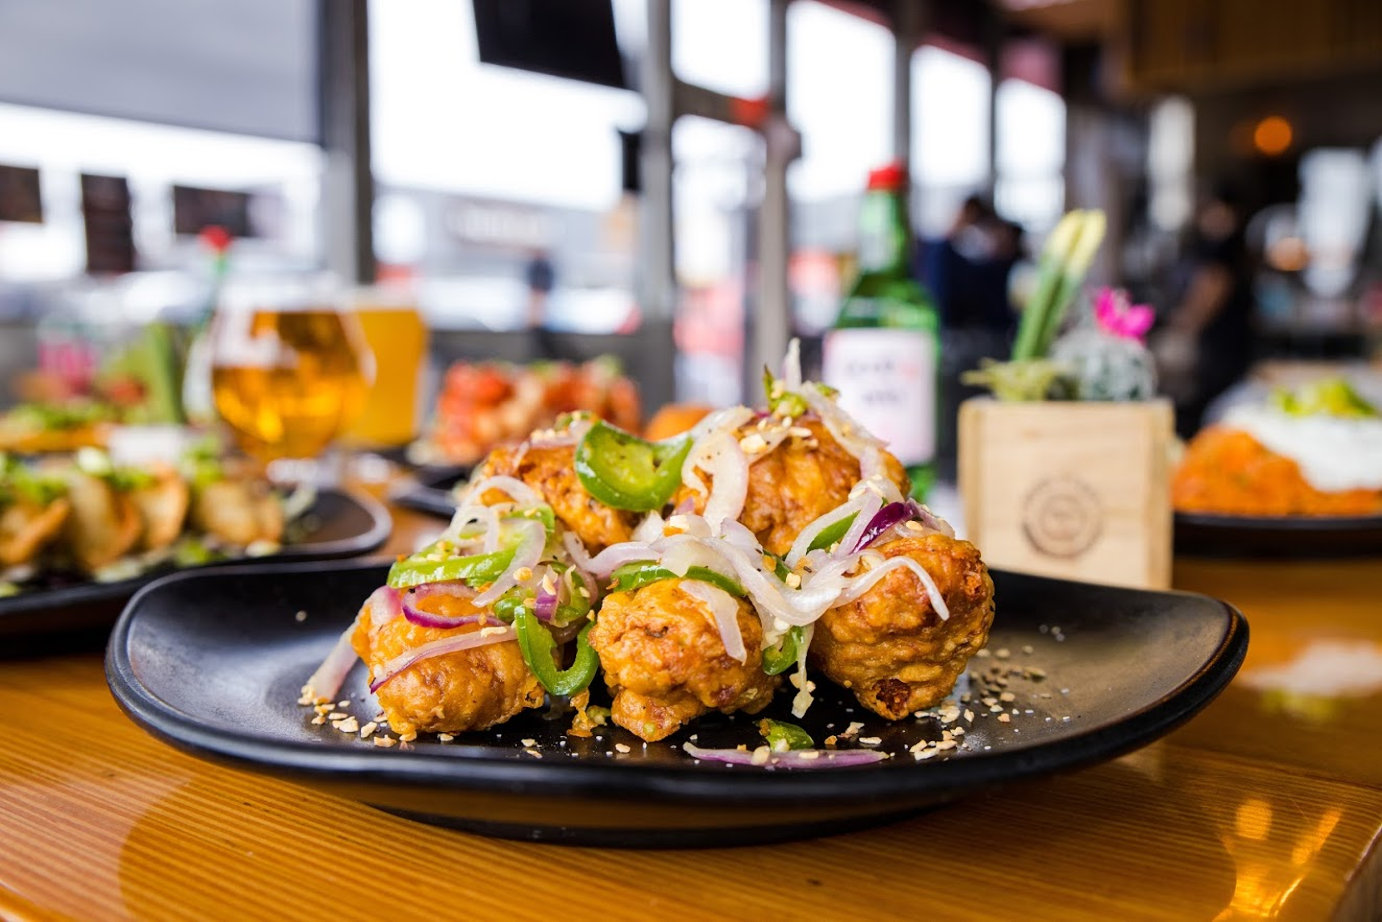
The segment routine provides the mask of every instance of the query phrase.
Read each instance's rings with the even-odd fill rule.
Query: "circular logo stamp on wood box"
[[[1057,558],[1075,558],[1087,551],[1099,537],[1103,524],[1103,510],[1098,494],[1083,481],[1071,475],[1060,475],[1039,481],[1024,498],[1022,512],[1023,531],[1031,545],[1039,552]]]

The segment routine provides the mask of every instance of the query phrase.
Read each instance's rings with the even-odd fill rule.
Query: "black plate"
[[[941,738],[941,726],[932,717],[891,723],[866,713],[840,690],[819,678],[818,701],[801,723],[819,741],[856,721],[895,758],[869,766],[796,772],[694,762],[679,749],[690,732],[701,746],[757,745],[753,717],[707,717],[667,741],[646,746],[623,730],[607,729],[588,741],[566,736],[567,717],[530,712],[492,731],[464,735],[447,744],[425,736],[406,750],[386,749],[311,723],[312,710],[295,704],[300,688],[370,591],[384,580],[385,567],[326,564],[211,571],[170,576],[141,591],[122,614],[107,652],[107,677],[117,701],[135,721],[163,740],[200,756],[277,776],[419,819],[494,835],[598,845],[673,846],[743,844],[829,833],[893,820],[989,786],[1104,761],[1154,740],[1199,711],[1227,685],[1246,655],[1247,623],[1232,607],[1205,596],[1109,588],[1002,572],[994,574],[1000,604],[987,655],[972,660],[972,670],[1042,669],[1045,679],[1009,678],[1016,714],[1005,724],[975,700],[965,748],[918,762],[906,750],[920,740]],[[357,665],[339,696],[364,723],[377,711]],[[765,714],[785,718],[790,696],[784,692]],[[530,737],[541,759],[524,750]]]
[[[451,491],[457,484],[466,480],[470,474],[469,469],[458,469],[430,475],[419,473],[415,476],[416,483],[407,485],[391,496],[393,502],[402,506],[449,520],[455,514],[456,502]]]
[[[1382,516],[1354,517],[1265,517],[1231,516],[1176,512],[1175,517],[1175,548],[1177,553],[1219,557],[1261,557],[1311,559],[1382,555]]]
[[[165,568],[116,582],[101,583],[82,580],[49,588],[38,588],[0,600],[0,653],[19,652],[46,648],[53,642],[78,646],[97,633],[101,642],[123,606],[137,590],[169,572]],[[381,546],[391,533],[392,521],[386,508],[370,497],[332,489],[320,489],[312,507],[306,514],[318,523],[302,539],[283,548],[272,556],[219,562],[218,566],[260,564],[271,561],[338,558],[363,555]],[[17,638],[27,639],[22,646]]]

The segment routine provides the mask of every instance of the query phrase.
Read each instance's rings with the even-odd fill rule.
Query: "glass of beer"
[[[345,432],[343,440],[353,446],[365,448],[395,448],[411,442],[420,429],[422,379],[426,369],[428,330],[414,296],[402,287],[376,286],[358,289],[352,293],[353,309],[368,347],[375,357],[375,378],[361,411]]]
[[[210,329],[213,402],[244,452],[264,464],[272,478],[291,480],[323,480],[320,460],[330,445],[360,411],[373,378],[374,361],[353,314],[333,284],[321,277],[260,279],[227,283]]]

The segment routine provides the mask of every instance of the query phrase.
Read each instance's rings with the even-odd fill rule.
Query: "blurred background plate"
[[[134,578],[108,583],[75,580],[45,589],[35,589],[0,600],[0,638],[4,655],[42,649],[101,645],[120,610],[137,590],[169,572],[167,568],[158,568]],[[304,538],[267,557],[235,559],[217,562],[217,566],[254,564],[261,566],[274,561],[342,558],[363,555],[380,547],[391,533],[392,521],[388,511],[372,497],[333,489],[320,489],[312,508],[305,514],[313,523]]]
[[[430,475],[420,472],[413,483],[408,483],[400,488],[391,498],[393,502],[401,506],[450,520],[456,510],[456,503],[452,491],[457,484],[465,481],[469,476],[469,469],[460,469],[450,472],[441,472]]]
[[[130,717],[157,737],[196,755],[287,779],[421,820],[491,835],[592,845],[665,846],[745,844],[826,834],[891,821],[996,785],[1080,767],[1117,756],[1157,739],[1207,705],[1234,676],[1247,650],[1247,623],[1233,607],[1205,596],[1121,589],[995,571],[1000,605],[988,648],[994,653],[971,662],[987,676],[1005,674],[1013,696],[1006,723],[985,712],[966,722],[962,746],[945,756],[918,762],[907,750],[919,741],[941,738],[940,722],[928,717],[891,723],[867,713],[840,689],[820,679],[817,702],[799,723],[819,741],[858,720],[860,737],[878,737],[877,747],[895,757],[867,767],[791,772],[692,761],[680,748],[690,733],[704,747],[758,745],[757,717],[710,715],[665,741],[645,744],[619,728],[602,728],[589,740],[565,735],[570,716],[531,711],[491,731],[463,734],[447,745],[426,736],[404,751],[311,725],[312,710],[296,705],[300,687],[387,572],[384,566],[337,565],[248,567],[172,575],[143,590],[124,611],[107,650],[107,678],[117,701]],[[363,723],[378,711],[358,665],[338,696]],[[763,715],[787,718],[790,695],[781,694]]]
[[[1382,553],[1382,516],[1352,517],[1262,517],[1230,516],[1177,512],[1174,519],[1176,553],[1220,557],[1265,557],[1310,559],[1369,556]]]

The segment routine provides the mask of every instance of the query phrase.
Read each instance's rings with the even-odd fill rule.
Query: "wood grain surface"
[[[1225,695],[1189,725],[1158,744],[1101,766],[1006,789],[876,830],[784,845],[686,851],[623,851],[503,842],[420,825],[356,804],[186,756],[144,733],[119,713],[107,689],[98,652],[0,662],[0,696],[8,723],[0,756],[0,917],[19,919],[677,919],[1263,919],[1378,919],[1382,911],[1376,842],[1382,821],[1382,694],[1364,689],[1300,697],[1256,689],[1253,675],[1289,662],[1312,644],[1333,640],[1382,655],[1382,561],[1298,564],[1179,561],[1175,585],[1224,597],[1248,614],[1253,641],[1245,671]],[[391,551],[408,549],[439,522],[398,510]]]

